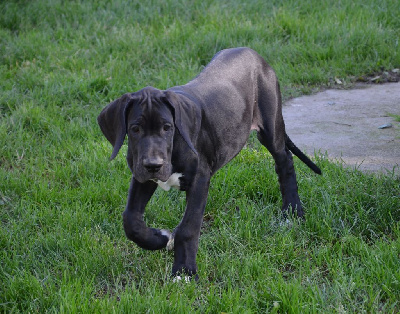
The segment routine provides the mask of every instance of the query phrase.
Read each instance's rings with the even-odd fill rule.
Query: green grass
[[[395,120],[396,122],[400,122],[400,115],[392,114],[389,115],[392,116]]]
[[[400,7],[397,1],[347,0],[339,1],[209,1],[100,1],[7,0],[0,3],[0,308],[3,312],[140,312],[163,313],[211,312],[248,313],[271,312],[400,312],[400,179],[393,174],[375,176],[345,169],[321,156],[316,158],[325,175],[316,176],[296,159],[300,194],[307,213],[307,220],[289,227],[279,225],[280,195],[272,160],[267,151],[254,141],[231,163],[221,170],[213,179],[202,232],[198,257],[200,282],[174,285],[169,279],[173,257],[166,251],[151,252],[142,250],[126,239],[122,228],[121,213],[124,208],[130,177],[124,157],[126,146],[113,162],[107,162],[112,149],[96,125],[96,116],[106,104],[126,92],[132,92],[148,85],[163,88],[184,83],[195,76],[217,51],[226,47],[247,46],[258,51],[276,69],[285,98],[309,92],[317,86],[330,86],[336,77],[347,83],[358,76],[400,66]],[[173,229],[184,211],[184,193],[157,191],[146,211],[146,222],[152,226]]]

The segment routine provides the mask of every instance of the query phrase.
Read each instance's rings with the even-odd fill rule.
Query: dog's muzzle
[[[143,161],[143,167],[150,173],[154,174],[160,171],[162,166],[164,165],[164,161],[163,159],[158,157],[159,158],[145,158]]]
[[[166,160],[162,158],[151,158],[147,157],[136,163],[132,163],[134,164],[133,171],[135,177],[139,182],[143,183],[150,180],[157,182],[158,180],[164,182],[168,180],[171,175],[171,164]]]

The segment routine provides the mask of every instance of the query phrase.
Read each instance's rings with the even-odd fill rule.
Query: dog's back
[[[171,88],[171,91],[191,96],[201,107],[202,115],[201,120],[203,133],[199,135],[197,146],[206,147],[213,157],[213,172],[217,170],[238,154],[245,144],[252,129],[258,131],[263,128],[262,115],[278,117],[280,105],[279,88],[275,74],[273,70],[258,53],[249,48],[234,48],[223,50],[216,54],[209,64],[205,67],[201,73],[187,84]],[[279,115],[278,119],[283,123],[283,119]],[[210,128],[214,129],[212,133],[208,132]]]

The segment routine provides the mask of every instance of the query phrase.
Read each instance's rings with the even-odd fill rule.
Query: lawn
[[[173,283],[170,278],[173,255],[166,251],[145,251],[128,241],[123,231],[121,214],[124,209],[130,178],[125,158],[126,145],[114,161],[108,161],[112,148],[103,136],[96,122],[96,117],[105,105],[126,92],[132,92],[149,85],[162,89],[185,83],[199,73],[217,51],[227,47],[248,46],[260,53],[275,69],[281,84],[284,99],[310,92],[319,87],[331,87],[339,78],[347,87],[360,76],[400,67],[400,5],[394,0],[295,1],[181,0],[122,1],[2,0],[0,7],[0,312],[84,312],[208,313],[400,312],[400,179],[393,174],[371,175],[330,163],[323,151],[315,155],[315,162],[322,168],[323,176],[316,176],[295,157],[300,196],[306,211],[306,221],[281,224],[280,210],[281,199],[273,162],[268,152],[252,136],[247,147],[212,179],[198,254],[199,282]],[[148,225],[172,230],[179,222],[185,207],[183,192],[158,190],[148,206],[145,218]]]

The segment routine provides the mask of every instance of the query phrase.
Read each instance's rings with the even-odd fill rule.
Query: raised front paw
[[[162,235],[168,237],[168,241],[166,245],[166,249],[169,251],[173,250],[174,246],[174,235],[170,231],[165,229],[161,229],[160,231]]]

